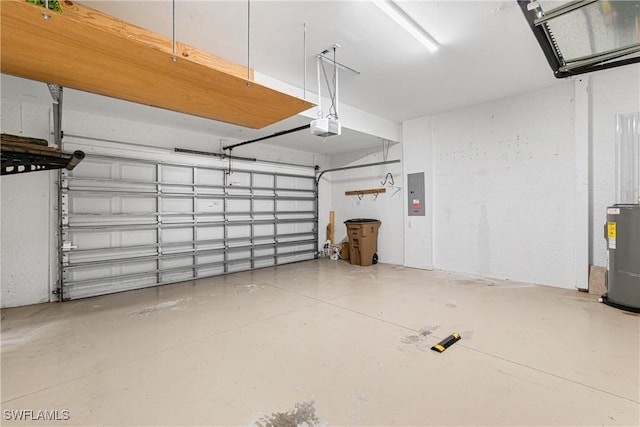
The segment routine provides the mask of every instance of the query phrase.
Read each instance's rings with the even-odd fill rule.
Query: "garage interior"
[[[640,1],[192,1],[92,1],[2,0],[1,11],[1,336],[2,425],[240,425],[273,426],[373,425],[640,425]]]

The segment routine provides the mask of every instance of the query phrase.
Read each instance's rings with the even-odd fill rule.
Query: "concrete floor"
[[[3,425],[13,425],[14,410],[32,410],[31,418],[45,417],[41,410],[70,420],[56,422],[33,421],[30,425],[242,425],[279,426],[312,425],[636,425],[640,424],[640,317],[600,304],[594,296],[573,291],[494,280],[477,280],[443,272],[431,272],[380,264],[370,267],[352,266],[342,261],[319,260],[77,301],[2,310],[2,401]],[[453,332],[461,333],[463,339],[441,354],[429,348]]]

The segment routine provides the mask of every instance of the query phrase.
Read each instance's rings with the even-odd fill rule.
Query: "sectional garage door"
[[[88,154],[85,160],[72,172],[64,171],[61,182],[62,236],[61,249],[61,288],[63,299],[73,299],[122,291],[310,259],[315,257],[317,237],[316,199],[313,169],[269,166],[260,168],[234,169],[230,175],[226,167],[196,163],[187,164],[182,156],[176,163],[146,159],[138,159]]]

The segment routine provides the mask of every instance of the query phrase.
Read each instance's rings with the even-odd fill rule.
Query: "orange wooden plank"
[[[128,23],[119,19],[90,8],[68,0],[63,2],[65,17],[76,21],[82,24],[91,26],[100,31],[104,31],[125,38],[131,38],[153,49],[157,49],[173,56],[173,44],[172,40],[156,33],[151,32],[145,29]],[[194,62],[225,73],[233,75],[241,79],[248,79],[253,80],[253,70],[247,71],[247,67],[231,62],[176,41],[176,56],[187,58]]]
[[[387,189],[383,188],[374,188],[376,189],[355,190],[347,191],[346,190],[345,195],[349,196],[350,195],[361,195],[374,194],[385,193]]]
[[[177,45],[177,61],[172,61],[172,40],[69,1],[62,2],[64,13],[48,12],[49,19],[43,19],[44,8],[18,0],[1,0],[1,70],[6,73],[94,93],[253,128],[264,127],[311,108],[313,104],[255,83],[247,79],[246,67],[222,59],[182,44]]]

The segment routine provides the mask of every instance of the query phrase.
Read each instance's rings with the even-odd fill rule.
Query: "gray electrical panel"
[[[605,227],[605,235],[609,252],[608,288],[607,293],[603,297],[604,302],[615,307],[640,313],[640,204],[619,204],[607,208],[607,223]]]
[[[407,174],[408,202],[408,216],[425,216],[425,185],[424,172]]]

